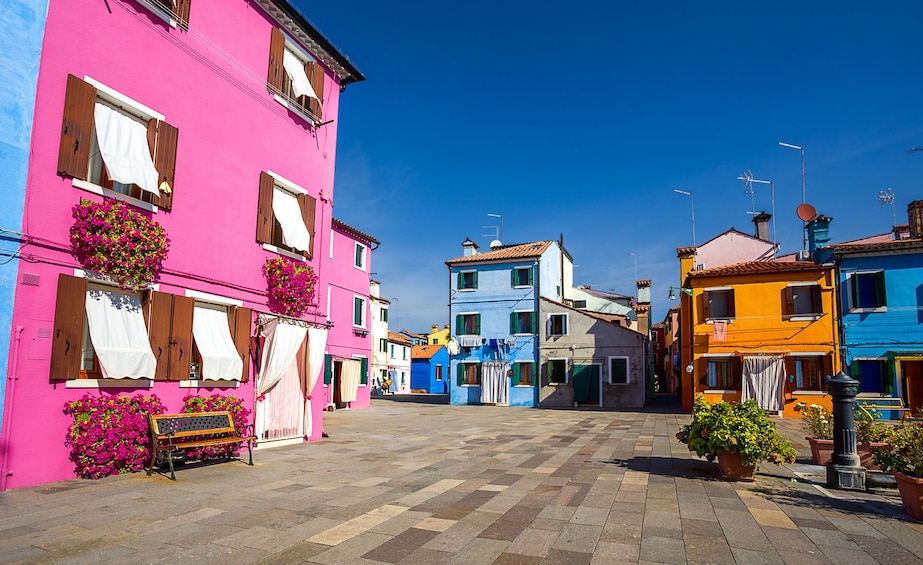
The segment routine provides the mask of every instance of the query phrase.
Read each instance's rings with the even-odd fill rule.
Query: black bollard
[[[827,487],[850,490],[865,490],[866,469],[861,466],[856,447],[855,415],[855,401],[859,388],[859,383],[841,371],[834,378],[827,381],[828,393],[833,397],[834,450],[830,462],[827,466]]]

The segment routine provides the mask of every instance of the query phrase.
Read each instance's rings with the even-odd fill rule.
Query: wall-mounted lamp
[[[668,298],[670,300],[676,300],[675,290],[678,290],[690,296],[694,295],[692,289],[680,287],[676,287],[670,286]]]

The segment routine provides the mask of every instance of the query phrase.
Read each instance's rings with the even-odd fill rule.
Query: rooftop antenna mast
[[[774,181],[754,179],[751,171],[747,170],[738,177],[737,178],[743,182],[744,186],[748,186],[752,199],[754,190],[752,187],[753,183],[762,184],[768,184],[770,187],[772,223],[772,231],[773,245],[774,253],[778,243],[777,239],[775,214],[774,207]]]
[[[895,193],[890,187],[885,190],[879,192],[878,196],[876,197],[880,202],[882,207],[890,204],[892,211],[892,228],[896,223],[895,198]]]
[[[488,213],[487,216],[490,217],[498,218],[500,223],[499,228],[499,240],[504,241],[503,218],[502,214],[498,214]]]
[[[755,206],[755,190],[752,185],[752,172],[749,170],[747,170],[738,178],[742,180],[745,187],[746,187],[744,193],[749,195],[751,199],[751,210],[749,213],[752,215],[756,215]]]

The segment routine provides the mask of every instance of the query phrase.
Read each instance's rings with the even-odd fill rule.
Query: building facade
[[[388,375],[391,383],[388,388],[390,392],[402,394],[409,394],[411,391],[411,369],[412,363],[411,350],[414,345],[410,338],[401,333],[389,332],[388,337]]]
[[[447,394],[449,377],[449,356],[445,345],[417,345],[412,347],[411,356],[412,360],[411,367],[411,389],[415,392],[423,392],[431,394]]]

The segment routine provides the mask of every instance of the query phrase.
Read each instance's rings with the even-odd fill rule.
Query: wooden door
[[[914,411],[923,408],[923,361],[903,361],[901,364],[904,381],[904,398],[906,405]]]

